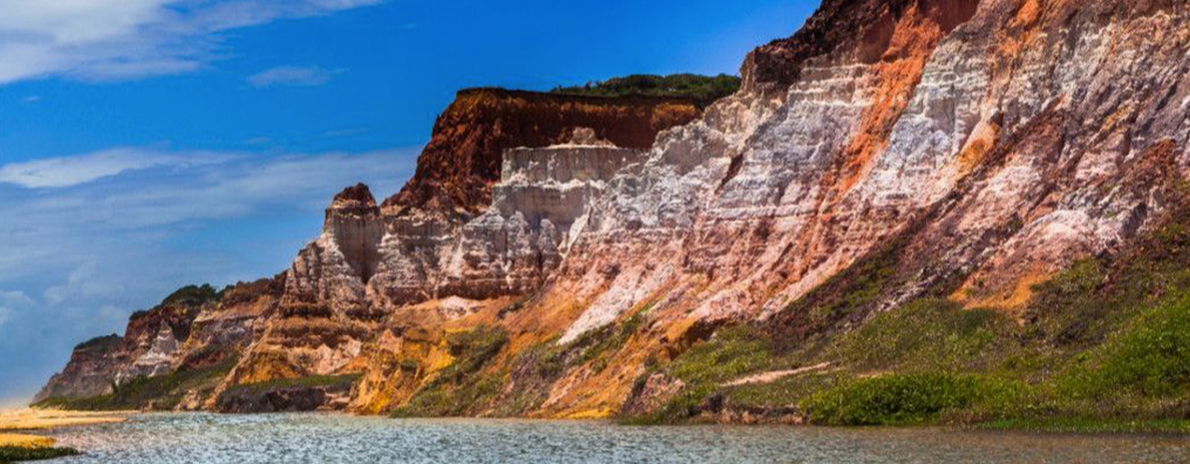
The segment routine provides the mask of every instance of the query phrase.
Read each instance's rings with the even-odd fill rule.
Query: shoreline
[[[941,428],[960,431],[993,431],[1050,434],[1165,434],[1190,436],[1190,419],[1171,418],[1163,419],[1112,419],[1073,417],[1015,418],[965,423],[948,422],[871,425],[836,425],[807,422],[800,417],[792,421],[789,416],[770,417],[762,416],[731,416],[715,418],[694,418],[689,421],[673,423],[628,417],[577,418],[561,417],[557,418],[526,416],[492,417],[447,416],[404,417],[385,415],[362,414],[345,411],[329,410],[282,412],[215,412],[202,410],[196,411],[91,411],[26,409],[34,414],[34,420],[27,420],[23,428],[8,428],[5,423],[10,412],[0,411],[0,435],[17,431],[29,432],[61,427],[82,426],[126,421],[130,415],[150,413],[170,414],[203,413],[222,415],[261,415],[290,413],[339,415],[351,417],[389,419],[517,420],[555,422],[582,421],[600,421],[621,426],[694,426],[702,425],[776,427],[780,426],[839,429],[897,428]]]
[[[91,412],[24,408],[26,409],[0,410],[0,463],[8,463],[48,459],[81,454],[77,449],[57,446],[57,439],[39,434],[29,434],[29,432],[49,430],[56,428],[123,422],[131,412]]]
[[[125,421],[128,416],[139,412],[129,411],[86,411],[27,408],[23,409],[0,410],[0,433],[16,431],[31,431],[74,426],[120,422]]]

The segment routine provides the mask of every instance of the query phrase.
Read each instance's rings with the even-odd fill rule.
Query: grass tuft
[[[0,446],[0,463],[12,463],[32,461],[48,460],[67,456],[80,455],[79,451],[73,448],[65,447],[32,447],[32,448],[8,446]]]

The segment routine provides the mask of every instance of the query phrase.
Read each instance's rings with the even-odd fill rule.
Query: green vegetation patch
[[[605,81],[590,82],[583,86],[557,87],[551,92],[563,94],[613,97],[640,96],[678,97],[693,99],[699,106],[704,107],[723,97],[730,95],[739,89],[742,80],[738,77],[725,74],[715,76],[704,76],[692,74],[677,74],[664,76],[656,75],[639,74],[609,79]]]
[[[561,374],[565,367],[580,366],[591,362],[591,369],[599,373],[609,365],[612,357],[618,352],[641,327],[649,310],[648,306],[619,323],[607,325],[599,329],[586,332],[570,343],[563,345],[558,345],[552,341],[547,344],[542,364],[545,371],[551,374]]]
[[[1017,349],[1018,344],[1013,334],[1015,324],[1006,316],[991,310],[979,309],[969,310],[956,303],[941,299],[921,299],[875,317],[857,330],[843,337],[838,349],[822,358],[844,363],[856,370],[936,370],[987,369]]]
[[[1152,413],[1161,414],[1190,414],[1190,347],[1190,297],[1182,297],[1145,310],[1138,317],[1116,333],[1103,345],[1079,357],[1077,365],[1059,378],[1059,392],[1077,399],[1086,399],[1103,402],[1144,399],[1157,401],[1165,400],[1174,411]]]
[[[102,352],[119,345],[123,341],[122,337],[116,334],[109,335],[96,337],[77,345],[74,349],[75,351],[91,350],[99,352]]]
[[[814,423],[837,425],[961,424],[1014,429],[1099,432],[1140,431],[1190,432],[1190,332],[1190,210],[1170,214],[1163,225],[1138,238],[1116,256],[1083,259],[1033,290],[1034,294],[1023,314],[967,308],[938,296],[947,294],[947,285],[883,314],[871,315],[883,294],[901,284],[895,243],[834,277],[768,322],[722,329],[709,340],[698,343],[666,365],[652,369],[681,380],[685,387],[647,421],[688,421],[702,413],[724,409],[754,413],[792,411]],[[729,382],[749,376],[810,366],[823,368],[745,383]]]
[[[80,455],[79,451],[73,448],[65,447],[34,447],[30,448],[22,447],[4,446],[0,448],[0,463],[13,463],[31,461],[48,460],[67,456]]]
[[[664,372],[682,381],[687,386],[648,422],[672,422],[697,415],[709,407],[722,407],[756,411],[793,408],[804,399],[871,373],[894,372],[949,372],[959,370],[996,370],[1008,360],[1020,357],[1022,352],[1013,332],[1015,325],[1009,318],[988,310],[967,310],[956,304],[942,299],[920,299],[874,318],[851,332],[831,334],[812,339],[792,350],[781,351],[781,345],[760,328],[750,325],[738,325],[722,329],[709,340],[696,344],[663,368]],[[821,368],[775,378],[769,381],[739,384],[731,382],[755,374],[814,366]]]
[[[663,368],[664,373],[681,381],[686,387],[671,399],[658,411],[646,418],[626,419],[638,423],[670,423],[683,421],[696,415],[709,408],[708,404],[723,404],[722,384],[744,375],[769,369],[781,363],[774,357],[772,343],[753,327],[746,325],[737,325],[721,329],[709,340],[696,344]]]
[[[935,420],[945,411],[973,408],[976,404],[1007,398],[1015,394],[1015,390],[1007,384],[976,376],[934,372],[936,373],[897,374],[856,379],[810,396],[799,405],[811,421],[822,424],[850,426],[879,425],[908,425],[925,423]]]
[[[569,343],[559,345],[557,337],[536,344],[520,352],[512,363],[511,380],[518,388],[501,397],[495,406],[493,414],[499,416],[514,416],[536,409],[546,400],[553,385],[568,369],[586,365],[594,372],[600,372],[608,368],[616,357],[634,335],[638,334],[646,321],[651,305],[647,305],[626,318],[614,323],[584,333]]]
[[[179,304],[194,306],[203,305],[207,303],[216,302],[222,297],[223,292],[214,288],[209,284],[204,284],[200,286],[190,285],[181,288],[172,293],[162,301],[162,305]]]
[[[487,406],[503,390],[508,374],[504,372],[491,373],[485,370],[486,365],[495,358],[508,342],[508,336],[502,329],[483,326],[466,332],[449,334],[447,340],[451,354],[455,360],[415,394],[406,405],[393,411],[394,417],[461,416],[471,414]]]
[[[855,324],[861,323],[870,313],[882,295],[903,282],[903,278],[898,273],[900,253],[907,243],[907,235],[903,234],[850,267],[836,274],[807,294],[789,305],[770,325],[771,337],[782,339],[782,345],[801,345],[810,339],[819,338],[844,328],[848,323]]]

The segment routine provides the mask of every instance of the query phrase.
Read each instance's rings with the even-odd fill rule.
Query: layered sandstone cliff
[[[280,306],[224,386],[314,375],[359,374],[349,407],[360,412],[423,415],[522,415],[582,417],[648,413],[685,396],[715,406],[717,386],[680,368],[683,354],[715,346],[720,328],[742,324],[760,331],[791,354],[817,353],[882,314],[925,296],[996,311],[1025,322],[1036,287],[1082,259],[1118,256],[1162,225],[1182,205],[1190,130],[1190,10],[1173,0],[827,0],[797,35],[758,48],[743,61],[743,88],[699,114],[658,101],[626,110],[609,101],[543,102],[539,96],[485,90],[465,92],[439,121],[413,182],[379,208],[362,185],[343,192],[328,210],[325,233],[302,252],[286,276]],[[169,353],[169,337],[164,337],[137,343],[142,354]]]
[[[689,99],[660,97],[595,97],[484,89],[464,90],[436,123],[433,139],[419,159],[418,172],[402,191],[379,206],[366,185],[353,186],[336,195],[326,212],[323,233],[300,252],[290,269],[270,282],[266,300],[234,297],[245,284],[228,290],[230,298],[212,298],[205,308],[163,304],[144,315],[134,316],[123,339],[109,351],[80,346],[74,361],[43,390],[37,400],[86,397],[112,393],[112,389],[137,378],[176,374],[187,366],[182,362],[195,351],[233,353],[238,361],[211,392],[200,398],[189,395],[177,408],[243,406],[242,399],[220,403],[218,397],[230,389],[282,379],[364,372],[367,355],[363,350],[398,307],[442,301],[433,312],[461,317],[490,299],[520,295],[537,289],[560,261],[573,237],[582,230],[581,218],[590,199],[601,191],[603,182],[641,153],[637,148],[649,146],[658,132],[697,117],[700,109]],[[190,326],[203,335],[200,343],[190,343]],[[185,319],[173,315],[185,309]],[[223,333],[225,340],[208,340]]]
[[[631,97],[611,98],[515,91],[493,88],[478,88],[460,91],[456,99],[439,118],[435,124],[431,140],[419,158],[415,175],[398,193],[384,202],[385,208],[447,212],[460,211],[473,214],[483,211],[491,202],[491,185],[499,179],[503,150],[519,147],[540,147],[569,141],[575,128],[590,128],[596,137],[626,148],[648,148],[659,131],[691,121],[698,116],[699,110],[692,99],[655,97]]]

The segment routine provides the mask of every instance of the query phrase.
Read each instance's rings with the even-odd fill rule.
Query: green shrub
[[[162,301],[161,305],[179,304],[192,305],[202,305],[211,302],[219,301],[223,293],[209,284],[204,284],[200,286],[190,285],[181,288],[173,292]]]
[[[687,386],[671,399],[657,412],[647,417],[625,420],[640,423],[668,423],[682,420],[697,414],[697,410],[708,399],[721,391],[721,383],[729,381],[742,375],[768,369],[773,363],[771,342],[754,328],[747,325],[738,325],[720,329],[711,339],[697,343],[663,368],[667,374],[682,381]]]
[[[1013,349],[1012,321],[992,310],[979,309],[969,310],[952,301],[937,299],[922,299],[910,303],[876,317],[854,332],[844,337],[836,356],[829,358],[849,362],[856,368],[868,370],[897,368],[951,370],[985,366]]]
[[[0,446],[0,463],[13,463],[31,461],[49,460],[66,456],[79,455],[79,451],[75,449],[66,447],[34,447],[30,448],[24,447]]]
[[[772,356],[768,341],[758,335],[754,329],[745,325],[724,328],[710,340],[695,345],[681,355],[670,365],[669,373],[689,384],[695,384],[707,382],[716,383],[723,382],[756,370],[766,368]]]
[[[1103,346],[1082,357],[1083,362],[1065,376],[1060,384],[1064,392],[1078,397],[1101,399],[1129,395],[1153,398],[1184,396],[1190,389],[1190,298],[1181,298],[1151,308],[1113,337]]]
[[[919,373],[915,374],[898,374],[856,379],[818,393],[804,400],[800,406],[812,422],[821,424],[855,426],[868,425],[896,425],[919,424],[935,420],[943,411],[971,408],[978,402],[983,402],[1008,395],[1009,391],[1005,385],[975,376],[944,373]]]
[[[633,75],[589,83],[583,86],[559,87],[552,89],[552,93],[617,97],[641,95],[648,96],[679,97],[693,99],[699,106],[706,106],[718,99],[734,93],[739,89],[741,82],[739,77],[723,74],[713,77],[690,74],[675,74],[666,76],[652,75]]]

